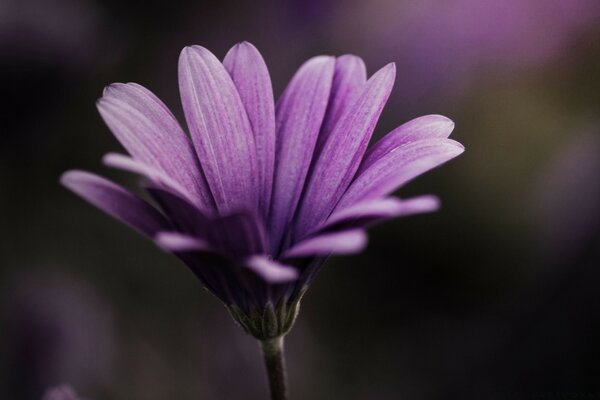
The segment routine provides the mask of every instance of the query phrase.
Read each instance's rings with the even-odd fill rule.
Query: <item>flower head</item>
[[[153,93],[134,83],[108,85],[97,105],[105,122],[130,155],[108,154],[103,158],[104,164],[144,176],[143,188],[159,208],[100,176],[80,171],[66,171],[61,180],[64,185],[99,208],[154,240],[159,246],[180,258],[213,294],[230,309],[235,319],[250,333],[262,340],[286,333],[296,316],[298,300],[328,256],[360,252],[366,245],[365,227],[388,218],[436,210],[439,201],[431,195],[402,200],[389,195],[412,179],[462,153],[463,146],[447,138],[455,125],[447,118],[435,115],[418,118],[398,127],[367,150],[368,144],[395,79],[395,65],[389,64],[368,78],[363,60],[350,54],[339,57],[317,56],[302,64],[275,105],[269,74],[263,58],[254,46],[245,42],[232,47],[221,63],[209,50],[199,46],[186,47],[179,58],[179,85],[189,138],[168,108]]]

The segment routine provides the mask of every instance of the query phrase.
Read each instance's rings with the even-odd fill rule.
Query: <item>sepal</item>
[[[261,341],[273,339],[286,335],[291,329],[298,315],[302,296],[301,294],[297,299],[290,303],[282,299],[275,307],[270,301],[262,310],[252,305],[248,311],[243,310],[235,305],[228,305],[227,307],[234,321],[247,333]]]

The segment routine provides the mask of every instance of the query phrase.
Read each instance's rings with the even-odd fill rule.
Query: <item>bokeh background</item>
[[[447,115],[457,123],[453,137],[467,146],[466,154],[408,185],[399,195],[436,193],[444,204],[439,213],[391,221],[372,230],[369,248],[360,256],[331,259],[305,298],[298,323],[287,341],[290,382],[293,399],[397,400],[478,399],[600,399],[600,2],[596,0],[348,0],[223,1],[43,0],[0,0],[0,398],[21,400],[38,399],[47,386],[68,382],[88,399],[162,400],[167,399],[265,399],[267,392],[258,346],[232,323],[224,308],[209,295],[185,267],[138,235],[89,206],[58,185],[59,174],[70,167],[89,169],[132,183],[134,177],[103,169],[98,161],[105,152],[121,149],[95,111],[94,103],[107,83],[132,80],[151,88],[181,117],[177,88],[177,57],[183,45],[202,44],[221,56],[237,41],[250,40],[260,49],[269,65],[277,95],[302,61],[313,55],[353,53],[364,57],[370,74],[391,60],[397,62],[398,74],[394,90],[375,135],[379,136],[408,119],[431,112]]]

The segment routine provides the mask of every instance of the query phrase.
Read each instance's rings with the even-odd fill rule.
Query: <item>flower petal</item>
[[[341,210],[358,202],[387,195],[414,178],[446,162],[462,153],[465,148],[459,143],[450,139],[425,139],[399,146],[387,153],[367,167],[360,166],[357,176],[341,199],[336,209]]]
[[[296,244],[284,253],[283,258],[311,257],[318,256],[328,256],[332,254],[353,254],[361,251],[366,247],[367,241],[367,235],[363,230],[357,229],[349,230],[331,233],[326,233],[307,239]]]
[[[386,219],[391,218],[435,211],[439,208],[440,204],[438,197],[429,195],[425,195],[406,199],[402,199],[391,197],[368,200],[355,204],[349,207],[335,212],[320,226],[314,231],[323,230],[336,226],[341,226],[347,229],[349,227],[363,227],[368,224]]]
[[[331,88],[335,62],[332,57],[320,56],[311,59],[301,66],[286,89],[278,103],[276,111],[277,131],[277,145],[275,165],[274,188],[271,213],[271,232],[272,252],[276,253],[281,244],[285,232],[293,216],[301,194],[312,157],[318,135],[327,106]]]
[[[206,241],[196,237],[180,233],[180,232],[167,231],[157,232],[154,238],[155,243],[160,247],[169,252],[188,252],[195,251],[210,252],[214,251],[211,245]]]
[[[87,201],[113,217],[138,231],[151,237],[158,231],[167,229],[171,226],[164,216],[146,202],[132,193],[102,177],[84,171],[72,170],[64,173],[60,180],[63,185]]]
[[[317,143],[317,149],[321,149],[329,135],[330,135],[343,112],[354,100],[361,92],[367,80],[366,71],[366,66],[361,58],[353,55],[343,55],[335,59],[335,69],[329,103],[325,117]]]
[[[205,209],[214,209],[212,197],[202,173],[196,156],[190,141],[168,108],[152,93],[143,87],[133,83],[124,84],[116,83],[105,88],[103,96],[97,103],[98,110],[106,123],[117,138],[135,159],[160,170],[184,187],[186,187]]]
[[[326,220],[352,180],[359,166],[378,119],[389,96],[394,82],[395,74],[395,64],[388,64],[369,79],[359,96],[344,111],[333,131],[329,136],[313,168],[306,191],[302,199],[295,234],[300,237],[307,233],[310,229]]]
[[[279,263],[263,255],[254,255],[247,258],[245,264],[246,266],[260,276],[266,281],[273,284],[290,282],[296,280],[298,277],[298,272],[296,268]]]
[[[208,217],[192,203],[177,193],[164,188],[150,186],[145,189],[157,202],[165,214],[171,221],[173,226],[178,230],[200,238],[207,238],[210,227]]]
[[[191,46],[184,49],[181,53],[179,61],[179,82],[183,108],[198,157],[219,211],[224,213],[241,209],[256,210],[258,205],[258,175],[256,147],[250,124],[239,94],[229,74],[215,56],[208,50],[200,46]]]
[[[382,156],[395,148],[405,144],[419,140],[438,138],[446,138],[450,135],[454,128],[454,122],[446,117],[439,115],[428,115],[416,118],[398,127],[387,134],[368,150],[363,161],[363,165],[367,167]]]
[[[126,155],[115,153],[107,153],[102,160],[103,164],[109,167],[119,169],[141,175],[147,178],[156,185],[169,189],[177,193],[200,208],[203,205],[198,203],[198,199],[191,194],[188,189],[184,187],[165,173],[142,162],[134,159]]]
[[[238,91],[247,114],[254,136],[256,147],[258,167],[258,179],[261,189],[259,201],[259,209],[263,211],[263,216],[267,218],[271,199],[275,153],[275,115],[273,91],[268,70],[264,60],[258,50],[251,43],[243,42],[234,46],[225,57],[223,63],[230,75]]]
[[[210,234],[211,242],[226,256],[233,260],[245,258],[248,255],[265,253],[267,245],[266,238],[265,229],[261,219],[253,213],[249,212],[239,212],[212,220],[210,226]]]

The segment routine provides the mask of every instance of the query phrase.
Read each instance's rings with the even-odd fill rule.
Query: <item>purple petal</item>
[[[429,195],[425,195],[407,199],[400,199],[392,197],[374,199],[361,202],[335,212],[320,226],[313,231],[326,229],[333,226],[356,227],[362,227],[367,224],[385,219],[435,211],[439,208],[440,204],[438,197]]]
[[[387,153],[395,148],[405,144],[419,140],[438,138],[446,138],[450,135],[454,128],[454,122],[446,117],[439,115],[428,115],[416,118],[398,127],[386,135],[367,151],[362,164],[367,167]]]
[[[361,251],[366,247],[367,241],[367,235],[363,230],[357,229],[349,230],[331,233],[325,233],[318,236],[307,239],[296,244],[284,253],[283,258],[311,257],[318,256],[328,256],[332,254],[353,254]]]
[[[136,160],[128,156],[116,153],[107,153],[102,160],[103,164],[109,167],[119,169],[141,175],[147,178],[157,186],[166,188],[177,193],[192,203],[201,208],[203,205],[199,203],[197,198],[192,195],[188,189],[179,184],[179,183],[163,172],[144,163]]]
[[[337,207],[338,211],[360,201],[371,199],[387,195],[414,178],[440,165],[462,153],[465,148],[459,143],[450,139],[427,139],[406,144],[398,147],[387,153],[367,167],[360,166],[357,176],[341,199]]]
[[[266,238],[265,229],[261,219],[253,213],[249,212],[240,212],[211,220],[210,229],[210,239],[224,255],[232,259],[240,259],[252,254],[261,254],[266,252]]]
[[[279,263],[263,255],[254,255],[247,258],[245,264],[246,266],[260,276],[266,281],[273,284],[284,283],[296,280],[298,276],[298,272],[296,268]]]
[[[192,46],[184,49],[181,53],[179,61],[179,83],[184,112],[201,165],[218,208],[221,213],[242,209],[257,210],[259,189],[256,148],[253,133],[245,109],[238,92],[229,74],[215,56],[208,50],[200,46]]]
[[[139,85],[131,83],[127,84],[117,83],[105,88],[104,94],[97,104],[100,113],[106,123],[117,138],[135,159],[160,170],[188,189],[197,200],[206,209],[214,208],[211,194],[200,169],[198,161],[190,141],[168,108],[151,92]]]
[[[143,200],[121,187],[99,176],[84,171],[72,170],[63,174],[60,180],[63,185],[89,202],[113,217],[138,231],[151,237],[158,231],[167,229],[171,226],[166,219],[155,209]]]
[[[325,117],[317,143],[317,149],[321,149],[329,135],[330,135],[343,112],[355,99],[361,92],[367,80],[365,64],[361,58],[351,55],[344,55],[336,59],[335,70],[334,74],[330,99]]]
[[[325,221],[352,180],[366,149],[378,119],[391,91],[395,76],[395,64],[389,64],[374,75],[367,83],[358,97],[344,111],[333,131],[329,136],[315,165],[310,177],[306,192],[303,197],[296,230],[297,236],[302,236],[313,227]]]
[[[210,230],[209,221],[206,215],[189,201],[177,193],[163,188],[155,187],[145,187],[146,191],[153,197],[170,220],[176,229],[193,235],[202,238],[206,238]]]
[[[225,57],[223,63],[236,86],[247,113],[254,136],[256,147],[258,167],[258,179],[261,190],[258,209],[263,210],[264,218],[268,216],[271,198],[275,152],[275,116],[273,90],[268,70],[263,58],[257,49],[251,43],[243,42],[234,46]]]
[[[335,62],[332,57],[320,56],[311,59],[301,66],[286,89],[278,103],[276,111],[277,125],[277,146],[273,196],[271,214],[271,234],[273,246],[272,252],[276,252],[279,247],[297,206],[311,161],[316,142],[326,109],[331,88]]]
[[[155,235],[154,240],[157,245],[167,251],[172,252],[188,252],[195,251],[210,252],[214,251],[211,245],[206,241],[196,237],[180,233],[179,232],[163,231],[164,232],[159,232]]]

